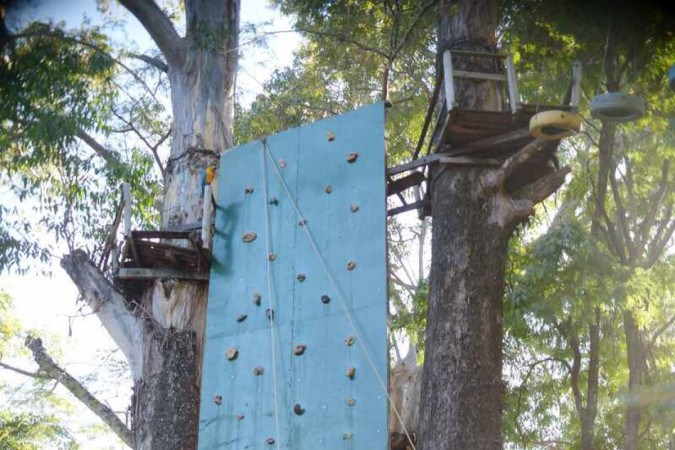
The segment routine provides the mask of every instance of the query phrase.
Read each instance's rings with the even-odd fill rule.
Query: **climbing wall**
[[[384,450],[388,448],[386,383],[387,379],[387,294],[385,224],[384,110],[380,103],[235,148],[222,155],[207,317],[200,415],[199,449]]]

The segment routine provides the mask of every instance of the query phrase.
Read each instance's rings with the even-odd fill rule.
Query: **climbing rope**
[[[261,152],[261,159],[263,183],[265,220],[266,230],[265,235],[266,255],[265,259],[266,263],[266,272],[267,292],[270,327],[271,356],[272,364],[272,373],[274,400],[274,412],[276,439],[275,441],[277,450],[281,449],[278,396],[276,370],[275,320],[275,305],[272,288],[270,256],[272,254],[271,247],[271,237],[269,215],[269,210],[267,172],[267,165],[265,161],[265,152]],[[266,141],[263,141],[266,145]]]
[[[284,191],[291,203],[294,209],[298,219],[303,225],[302,227],[315,255],[319,261],[333,289],[337,294],[340,305],[357,339],[356,340],[364,354],[379,384],[404,432],[412,450],[417,450],[399,412],[393,403],[386,384],[378,372],[377,368],[370,354],[367,349],[350,312],[347,306],[344,293],[332,274],[311,233],[309,225],[306,221],[290,191],[285,181],[269,148],[266,140],[262,140],[265,153],[273,166],[277,177]],[[269,223],[266,215],[267,226],[269,229]],[[266,165],[264,175],[266,178]]]

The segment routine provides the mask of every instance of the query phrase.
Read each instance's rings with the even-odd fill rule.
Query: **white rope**
[[[265,152],[271,161],[277,176],[297,215],[303,226],[302,226],[315,254],[328,278],[333,290],[338,294],[338,298],[343,311],[357,339],[356,339],[380,385],[392,408],[412,449],[416,450],[414,443],[403,421],[399,412],[393,403],[388,391],[387,386],[380,375],[374,362],[366,347],[349,310],[346,305],[345,297],[341,288],[336,281],[328,267],[309,229],[309,224],[305,222],[302,214],[284,180],[273,156],[270,151],[266,140],[262,140]]]
[[[264,199],[265,222],[266,230],[265,235],[266,253],[265,257],[266,265],[266,270],[267,292],[269,312],[272,370],[272,374],[274,398],[274,410],[276,437],[276,449],[280,450],[281,446],[279,417],[278,394],[277,390],[276,363],[275,355],[276,351],[275,338],[275,304],[272,292],[270,254],[271,256],[270,230],[268,194],[267,171],[267,166],[265,160],[265,153],[263,150],[261,157],[263,183]]]

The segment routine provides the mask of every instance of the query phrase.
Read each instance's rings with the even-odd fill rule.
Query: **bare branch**
[[[98,142],[93,137],[80,128],[77,132],[77,137],[87,144],[94,152],[109,164],[113,168],[120,168],[122,164],[115,155]]]
[[[316,35],[318,36],[334,38],[340,42],[343,42],[351,44],[363,50],[371,52],[376,54],[388,60],[389,60],[389,55],[382,50],[374,47],[369,46],[355,40],[347,35],[343,35],[335,33],[323,31],[307,29],[305,28],[297,28],[297,30],[304,33]]]
[[[37,379],[49,379],[49,377],[47,377],[38,373],[31,372],[21,369],[15,367],[4,363],[0,362],[0,367],[14,372],[22,375]]]
[[[57,381],[65,387],[79,400],[110,427],[113,432],[128,446],[134,449],[134,441],[133,434],[109,407],[98,400],[78,381],[55,363],[45,350],[40,339],[29,336],[26,340],[26,346],[33,352],[33,357],[40,367],[40,372],[46,377]]]
[[[168,73],[169,68],[167,64],[162,59],[158,57],[153,57],[148,55],[142,54],[130,53],[126,55],[129,57],[140,60],[157,69],[164,73]]]
[[[116,290],[82,250],[76,250],[62,258],[61,264],[78,288],[79,292],[95,313],[113,339],[121,349],[130,365],[133,378],[140,379],[142,375],[142,333],[141,322],[127,309],[125,300],[121,293]]]
[[[564,167],[559,170],[543,176],[533,183],[518,190],[513,196],[518,199],[527,199],[531,201],[534,206],[544,200],[559,189],[562,184],[564,183],[566,175],[570,173],[571,169],[568,167]]]
[[[161,10],[154,0],[120,0],[121,3],[135,16],[148,32],[166,59],[169,65],[178,65],[183,57],[184,43],[182,39],[178,34],[167,15]]]
[[[426,12],[435,4],[436,4],[438,0],[430,0],[420,8],[415,16],[412,20],[395,47],[391,53],[390,60],[393,61],[405,45],[410,35]]]

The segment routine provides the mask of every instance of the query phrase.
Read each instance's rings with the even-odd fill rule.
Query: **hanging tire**
[[[675,65],[674,65],[670,67],[669,72],[669,84],[671,89],[675,90]]]
[[[533,116],[530,120],[530,134],[536,138],[544,140],[558,140],[575,134],[579,132],[581,127],[581,117],[576,114],[559,110],[551,110],[539,113]]]
[[[598,95],[593,98],[590,105],[591,113],[594,118],[604,121],[617,123],[633,121],[636,120],[644,114],[645,110],[645,102],[641,97],[624,93],[616,92],[611,92]]]

